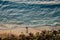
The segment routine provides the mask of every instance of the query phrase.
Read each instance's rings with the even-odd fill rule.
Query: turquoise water
[[[0,23],[14,24],[18,24],[31,25],[60,25],[60,4],[31,4],[23,3],[19,3],[8,1],[0,1]]]

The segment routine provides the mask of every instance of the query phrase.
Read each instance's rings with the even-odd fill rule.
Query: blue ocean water
[[[3,23],[11,24],[19,24],[22,25],[20,24],[29,25],[60,25],[60,4],[31,4],[23,3],[19,3],[8,1],[0,1],[0,23],[1,23],[5,24]]]

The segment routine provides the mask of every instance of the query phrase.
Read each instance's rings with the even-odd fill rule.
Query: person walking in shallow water
[[[28,27],[26,27],[26,33],[28,33]]]

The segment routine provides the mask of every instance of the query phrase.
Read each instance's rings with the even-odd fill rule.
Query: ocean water
[[[1,0],[0,3],[0,24],[17,24],[22,25],[20,24],[27,25],[60,25],[60,5],[57,1],[58,4],[43,4],[31,3],[32,4],[28,3],[21,2],[20,4],[18,0],[18,2],[10,1],[12,0],[8,1],[3,1]]]

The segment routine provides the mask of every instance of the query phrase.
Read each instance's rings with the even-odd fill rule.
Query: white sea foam
[[[2,0],[5,1],[10,1],[19,3],[23,3],[34,4],[60,4],[60,0],[50,0],[52,1],[46,0]]]

